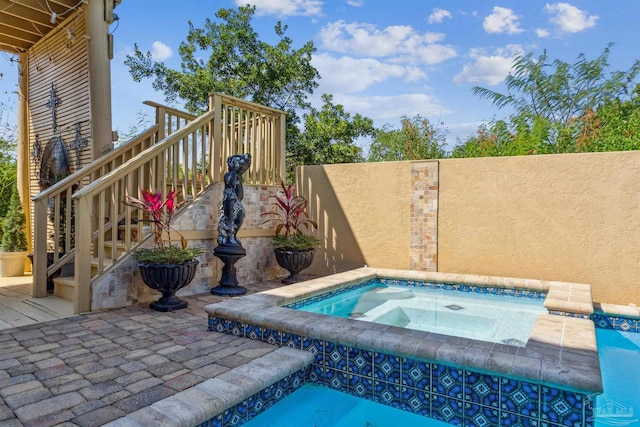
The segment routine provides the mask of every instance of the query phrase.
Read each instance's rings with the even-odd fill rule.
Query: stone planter
[[[24,275],[27,252],[26,251],[22,252],[0,252],[0,277],[11,277],[20,276]]]
[[[306,250],[288,250],[276,248],[274,250],[277,262],[283,268],[289,271],[290,275],[286,278],[282,280],[282,284],[291,284],[299,281],[298,274],[303,270],[309,267],[312,263],[314,258],[315,252],[314,248]]]
[[[179,264],[154,264],[142,262],[138,262],[139,271],[143,281],[149,288],[162,292],[162,297],[157,301],[150,304],[150,308],[157,311],[166,312],[186,308],[189,304],[174,295],[180,289],[188,285],[194,278],[199,261],[195,259]]]

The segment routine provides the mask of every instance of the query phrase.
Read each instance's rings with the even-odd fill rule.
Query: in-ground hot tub
[[[472,286],[461,284],[449,284],[380,278],[376,278],[290,304],[286,307],[310,312],[383,324],[447,335],[519,346],[525,345],[539,315],[548,313],[543,304],[546,294],[538,291]]]
[[[363,268],[207,306],[210,330],[256,339],[276,345],[302,349],[315,354],[311,377],[314,382],[450,423],[482,425],[537,424],[587,426],[593,410],[588,404],[588,396],[602,391],[594,324],[588,318],[593,311],[590,287],[586,285],[535,280]],[[523,347],[458,337],[295,310],[284,306],[379,277],[391,279],[493,288],[538,291],[546,294],[544,305],[549,312],[538,316],[529,338]]]

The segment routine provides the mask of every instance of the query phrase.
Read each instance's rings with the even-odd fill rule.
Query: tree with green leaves
[[[185,107],[190,113],[199,114],[208,110],[209,92],[219,92],[286,111],[308,106],[306,98],[317,86],[318,72],[311,64],[311,57],[316,48],[310,40],[298,49],[293,49],[293,41],[285,35],[287,27],[278,22],[275,27],[275,34],[279,39],[277,43],[272,45],[259,39],[258,35],[251,25],[251,20],[255,12],[255,6],[244,6],[237,9],[221,9],[215,14],[216,22],[207,18],[203,28],[197,28],[189,21],[189,30],[186,40],[180,44],[181,70],[170,69],[165,63],[154,61],[150,52],[142,53],[136,44],[134,54],[127,56],[125,62],[135,81],[153,77],[153,87],[164,94],[169,103],[179,98],[185,102]]]
[[[412,118],[402,116],[400,129],[392,129],[387,124],[381,129],[376,130],[374,141],[371,145],[368,158],[369,161],[394,161],[409,160],[436,159],[445,157],[446,153],[444,149],[446,134],[442,129],[433,125],[425,118],[417,115]]]
[[[323,106],[319,109],[311,108],[309,112],[303,115],[304,128],[291,143],[287,148],[287,163],[290,168],[304,164],[309,165],[363,162],[362,148],[356,145],[356,141],[361,138],[373,135],[374,129],[372,119],[357,114],[353,116],[340,104],[334,104],[332,95],[322,94]]]
[[[543,142],[550,147],[539,147],[538,152],[565,152],[576,151],[575,140],[580,131],[579,118],[589,109],[596,111],[601,106],[613,100],[628,98],[635,84],[634,82],[640,71],[640,60],[636,61],[628,71],[610,71],[608,61],[611,45],[608,45],[597,59],[587,60],[584,54],[580,54],[573,64],[558,60],[550,61],[546,51],[536,59],[531,53],[517,57],[514,62],[512,71],[506,78],[507,93],[502,93],[481,87],[473,87],[473,94],[488,99],[498,108],[509,107],[514,108],[513,123],[514,131],[525,122],[530,129],[543,124],[547,129],[546,135],[536,134],[545,138]]]
[[[576,140],[577,151],[611,151],[640,150],[640,83],[633,90],[630,100],[614,99],[606,102],[596,110],[589,109],[577,120],[580,124],[580,131]]]

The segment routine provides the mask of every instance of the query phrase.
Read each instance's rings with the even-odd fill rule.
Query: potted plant
[[[190,283],[195,274],[196,268],[199,262],[196,257],[205,252],[202,248],[187,248],[186,239],[176,231],[180,236],[181,246],[171,244],[171,220],[178,206],[176,200],[178,193],[172,190],[167,194],[166,199],[162,201],[162,193],[149,190],[141,190],[142,200],[127,195],[125,203],[146,212],[153,227],[154,239],[154,248],[142,248],[132,251],[131,256],[136,260],[143,282],[149,287],[162,293],[162,297],[157,301],[150,304],[150,308],[163,312],[171,311],[186,308],[189,304],[175,296],[176,292]],[[166,231],[169,241],[163,241],[163,235]]]
[[[315,250],[319,243],[319,239],[315,237],[302,232],[302,228],[312,227],[317,229],[317,223],[309,218],[307,211],[308,201],[303,197],[295,194],[295,186],[287,185],[281,180],[282,195],[272,196],[276,199],[272,205],[277,209],[273,212],[266,212],[261,215],[267,218],[264,223],[273,222],[277,223],[272,243],[278,264],[283,268],[289,271],[290,275],[281,281],[285,284],[290,284],[299,281],[298,273],[310,266],[313,261]]]
[[[25,228],[26,220],[21,202],[15,186],[11,196],[9,207],[3,222],[2,249],[0,253],[0,276],[6,277],[15,276],[20,276],[24,274],[27,251],[27,242],[24,230]]]

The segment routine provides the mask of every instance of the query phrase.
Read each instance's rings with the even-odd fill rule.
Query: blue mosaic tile
[[[367,377],[373,377],[373,355],[371,351],[350,347],[348,357],[348,368],[351,373]]]
[[[390,406],[397,408],[401,408],[403,399],[402,392],[402,386],[381,381],[374,380],[374,401]]]
[[[228,324],[228,333],[232,335],[243,337],[244,337],[245,330],[245,326],[242,322],[230,320]]]
[[[211,419],[210,421],[209,419],[207,426],[214,427],[223,427],[223,421],[224,417],[223,414],[219,414]]]
[[[348,350],[346,346],[339,344],[334,344],[326,347],[328,348],[325,351],[325,364],[329,367],[334,369],[346,371],[348,364]]]
[[[540,401],[539,399],[540,391],[538,385],[507,378],[501,378],[501,392],[500,407],[502,410],[534,418],[538,418]]]
[[[384,381],[400,384],[401,361],[402,357],[398,356],[375,352],[373,355],[374,378]]]
[[[333,353],[336,347],[336,344],[332,342],[324,341],[322,344],[323,351],[322,356],[322,358],[319,363],[323,365],[329,366],[329,362],[331,354]]]
[[[261,335],[260,328],[256,325],[255,325],[250,324],[245,326],[245,337],[249,338],[253,340],[261,340]]]
[[[463,425],[463,421],[464,417],[463,412],[463,403],[461,400],[453,399],[449,399],[441,395],[431,394],[431,418],[451,424],[458,425]]]
[[[613,329],[613,328],[610,316],[605,315],[605,314],[596,313],[592,315],[592,320],[594,321],[596,328],[609,329]]]
[[[550,425],[546,423],[542,423],[538,420],[534,418],[531,418],[508,412],[502,411],[500,421],[500,426],[511,427],[540,427],[547,426]]]
[[[464,400],[486,406],[498,408],[500,404],[499,394],[500,382],[498,377],[467,371],[465,373]]]
[[[408,387],[402,387],[402,404],[401,409],[424,416],[431,417],[431,398],[428,392]]]
[[[302,338],[298,335],[292,333],[288,335],[288,340],[286,340],[286,345],[285,342],[285,336],[283,336],[283,346],[285,346],[296,349],[301,349],[302,347]]]
[[[541,419],[547,421],[557,424],[568,426],[581,427],[582,423],[582,415],[584,407],[584,395],[579,393],[571,392],[543,386],[541,392]]]
[[[324,355],[323,351],[324,347],[324,341],[313,338],[305,337],[302,341],[302,350],[308,351],[315,356],[315,360],[318,364],[321,361]]]
[[[443,365],[433,364],[431,372],[431,392],[452,398],[463,400],[463,370]]]
[[[267,334],[268,329],[265,328],[265,334],[263,337],[263,341],[273,345],[281,346],[282,342],[282,335],[281,337],[282,332],[277,330],[271,330],[271,334]]]
[[[213,331],[221,333],[227,333],[228,329],[228,322],[226,319],[215,317],[211,318],[210,319],[210,329]]]
[[[330,387],[340,391],[349,392],[349,385],[351,374],[344,371],[335,371],[335,376],[331,382]]]
[[[326,381],[325,372],[325,368],[323,365],[315,364],[316,363],[312,364],[312,368],[310,374],[310,380],[315,383],[320,384],[324,384]]]
[[[499,410],[496,408],[491,408],[473,403],[465,402],[464,406],[465,426],[474,427],[490,427],[499,426],[500,424]]]
[[[264,401],[260,398],[259,393],[253,395],[246,399],[247,415],[247,421],[258,415],[266,409]]]
[[[355,396],[362,397],[367,399],[372,400],[374,396],[374,392],[373,381],[371,378],[365,377],[358,375],[351,374],[349,378],[349,392]]]
[[[633,319],[629,318],[619,317],[612,317],[612,325],[613,329],[628,332],[626,331],[637,332],[637,321]]]
[[[401,371],[401,383],[406,386],[428,391],[431,389],[430,384],[430,364],[427,362],[417,360],[409,358],[404,358],[402,362]]]
[[[292,334],[289,332],[285,332],[283,331],[280,333],[281,337],[281,346],[285,346],[289,347],[289,344],[292,340]]]

